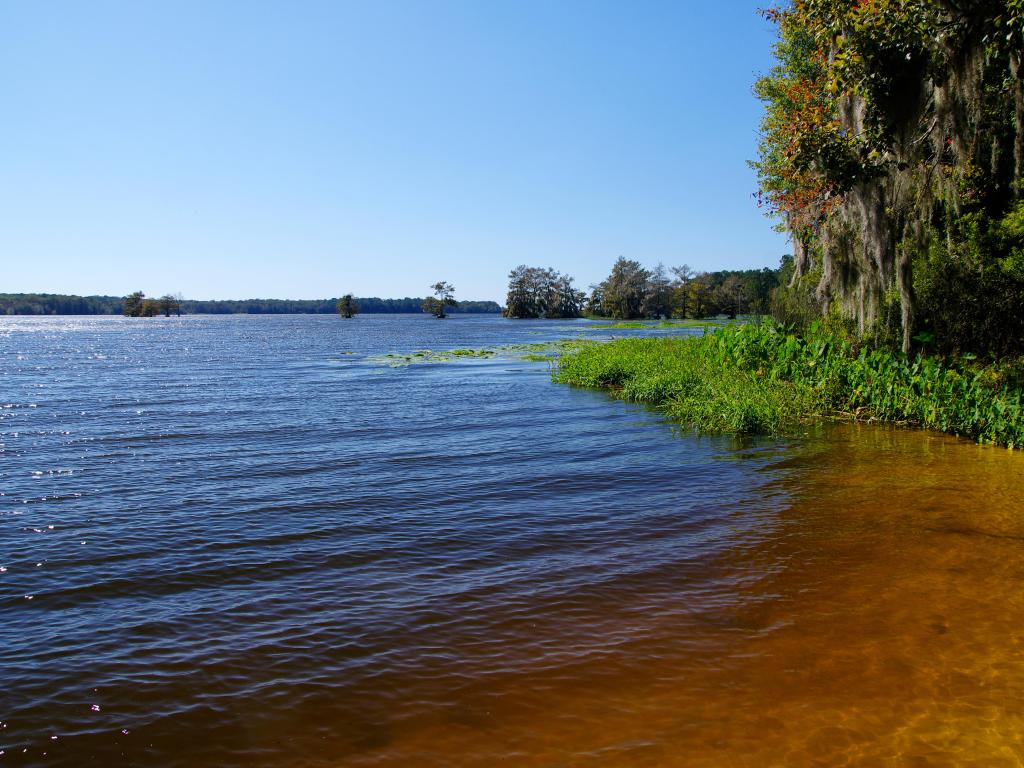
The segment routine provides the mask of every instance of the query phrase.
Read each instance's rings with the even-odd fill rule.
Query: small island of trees
[[[422,305],[422,310],[433,315],[439,319],[443,319],[447,316],[445,311],[446,307],[458,307],[459,303],[454,297],[454,293],[455,289],[453,285],[445,281],[441,281],[432,285],[431,287],[435,295],[424,299]]]
[[[359,306],[354,297],[351,293],[347,293],[338,300],[337,305],[337,311],[343,318],[350,319],[359,312]]]
[[[586,293],[573,288],[573,278],[550,268],[529,267],[525,265],[520,265],[510,272],[508,291],[504,313],[506,317],[519,319],[530,318],[567,318],[580,317],[586,300]]]
[[[123,298],[122,314],[127,317],[153,317],[163,313],[168,318],[173,313],[180,317],[181,311],[181,298],[170,294],[166,294],[158,299],[146,298],[144,292],[136,291]]]

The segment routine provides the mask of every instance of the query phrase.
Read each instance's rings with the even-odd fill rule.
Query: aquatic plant
[[[564,339],[552,341],[533,343],[498,345],[482,348],[462,348],[447,350],[437,350],[423,349],[405,353],[397,352],[365,357],[364,362],[396,368],[419,364],[449,363],[461,360],[488,359],[499,357],[513,360],[540,361],[551,362],[566,352],[596,343],[586,339]]]
[[[630,329],[659,329],[682,328],[706,328],[724,325],[734,321],[718,318],[708,318],[706,319],[669,319],[658,321],[624,321],[612,323],[604,323],[597,325],[584,326],[580,329],[590,331],[597,330]]]
[[[606,389],[622,399],[658,406],[671,418],[705,432],[784,433],[810,421],[826,419],[876,420],[918,426],[1012,447],[1024,445],[1024,393],[1020,362],[982,365],[968,358],[958,361],[859,347],[815,325],[802,336],[771,325],[730,326],[701,337],[618,339],[602,345],[583,347],[562,356],[553,374],[555,382]]]

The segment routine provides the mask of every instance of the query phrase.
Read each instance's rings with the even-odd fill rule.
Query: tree
[[[671,315],[672,309],[672,292],[671,283],[663,264],[659,263],[654,270],[649,272],[645,293],[643,311],[645,315],[656,318],[667,317]]]
[[[693,309],[693,317],[698,318],[702,318],[710,315],[712,309],[710,300],[713,292],[712,279],[710,275],[704,271],[695,275],[689,282],[689,293]]]
[[[611,274],[602,284],[603,294],[602,307],[606,315],[616,319],[632,319],[641,317],[647,290],[647,284],[650,273],[637,262],[620,256],[613,266]]]
[[[171,313],[175,312],[179,317],[181,313],[181,304],[180,300],[177,296],[170,294],[166,294],[159,299],[159,307],[166,317],[170,317]]]
[[[678,317],[685,319],[687,316],[687,306],[689,295],[689,284],[695,274],[694,270],[686,264],[674,267],[670,268],[676,279],[672,282],[673,300]]]
[[[742,280],[735,275],[729,275],[722,284],[720,289],[722,294],[721,304],[727,311],[730,318],[735,319],[741,312],[741,303],[744,292],[744,285]]]
[[[586,297],[585,292],[577,290],[573,287],[573,278],[562,274],[551,268],[546,269],[521,265],[510,272],[508,293],[506,299],[505,316],[512,318],[564,318],[580,316]]]
[[[145,299],[141,306],[139,316],[146,317],[153,317],[159,314],[161,310],[160,302],[154,299]]]
[[[969,351],[1019,355],[1024,349],[1024,339],[1015,325],[1024,291],[1024,278],[1002,270],[1008,248],[991,235],[1012,212],[1024,193],[1024,2],[1017,0],[791,0],[764,13],[779,29],[774,68],[754,86],[765,107],[758,158],[759,200],[791,236],[795,267],[790,284],[802,306],[808,281],[817,283],[818,315],[831,310],[854,321],[861,335],[898,343],[906,353],[923,330],[946,352]],[[1008,311],[993,309],[991,296],[1012,296]],[[964,312],[953,326],[943,321],[956,303]]]
[[[445,308],[449,306],[455,307],[459,305],[454,296],[455,289],[453,285],[445,281],[441,281],[432,285],[431,287],[435,295],[424,299],[422,306],[423,311],[433,314],[436,318],[441,319],[446,318]]]
[[[359,306],[354,297],[351,293],[347,293],[338,300],[336,305],[337,311],[343,318],[349,319],[359,312]]]
[[[141,316],[143,304],[145,297],[144,291],[136,291],[123,298],[123,314],[127,317],[137,317]]]
[[[569,318],[580,317],[586,302],[587,292],[573,288],[573,278],[567,275],[558,275],[555,284],[555,301],[546,309],[545,317]]]
[[[596,284],[591,284],[589,297],[586,302],[585,308],[588,315],[599,317],[605,316],[604,305],[604,282]]]
[[[538,294],[537,277],[538,269],[524,265],[520,265],[509,273],[509,281],[504,316],[512,318],[535,318],[541,316],[542,308],[538,306]]]

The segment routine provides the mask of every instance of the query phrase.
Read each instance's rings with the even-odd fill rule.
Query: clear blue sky
[[[764,0],[644,2],[375,0],[371,2],[220,0],[45,2],[0,0],[0,256],[3,266],[0,292],[107,294],[181,292],[189,298],[318,298],[350,292],[365,296],[421,295],[439,278],[455,283],[458,297],[503,300],[508,270],[518,264],[550,266],[573,275],[582,288],[604,277],[617,256],[707,269],[775,267],[788,246],[754,204],[755,179],[745,162],[755,155],[760,106],[750,91],[754,77],[769,68],[770,25],[755,13]]]

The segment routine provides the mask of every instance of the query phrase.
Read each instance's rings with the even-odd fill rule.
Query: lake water
[[[825,427],[785,440],[694,437],[641,408],[550,382],[548,365],[506,355],[392,367],[385,355],[608,334],[577,322],[536,322],[457,316],[443,322],[420,316],[196,316],[177,319],[3,318],[0,327],[0,765],[121,766],[1024,766],[1024,457],[932,434],[864,426]]]

